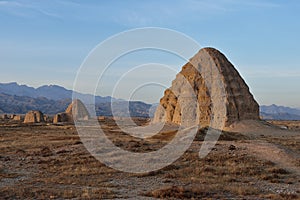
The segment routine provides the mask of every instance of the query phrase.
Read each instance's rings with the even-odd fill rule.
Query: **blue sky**
[[[137,1],[131,0],[126,1],[58,0],[16,0],[6,1],[0,0],[0,65],[1,69],[0,82],[10,82],[15,81],[35,87],[46,84],[58,84],[71,89],[77,70],[90,51],[98,44],[114,34],[134,28],[149,27],[160,27],[172,29],[183,33],[193,38],[202,46],[210,46],[215,47],[222,51],[236,67],[245,79],[255,97],[260,104],[276,104],[296,107],[300,107],[300,55],[300,13],[300,1],[294,0],[198,0]],[[156,102],[162,95],[163,88],[157,89],[149,87],[146,93],[141,92],[134,98],[150,102]],[[170,63],[178,73],[183,62],[175,59],[169,59]],[[170,82],[174,77],[175,72],[166,75],[163,79]],[[100,95],[109,95],[108,89],[99,90]],[[119,65],[115,67],[116,72],[122,64],[120,60]],[[134,57],[130,57],[133,62]]]

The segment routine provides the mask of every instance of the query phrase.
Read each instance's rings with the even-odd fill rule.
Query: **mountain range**
[[[12,83],[0,83],[0,93],[4,94],[20,96],[24,96],[33,98],[37,98],[44,97],[51,100],[53,100],[72,99],[73,91],[57,85],[46,85],[36,88],[30,87],[26,85],[19,85],[19,84],[15,82],[10,82]],[[101,103],[110,102],[116,100],[118,100],[108,96],[106,97],[99,96],[95,96],[95,102],[97,103]],[[88,99],[92,97],[94,97],[94,95],[75,92],[75,94],[78,98],[83,99]]]
[[[31,110],[39,110],[46,114],[55,114],[64,111],[71,102],[72,100],[73,91],[57,85],[46,85],[36,88],[31,87],[24,85],[20,85],[15,82],[10,83],[0,83],[0,113],[20,114],[24,114]],[[95,104],[96,114],[106,116],[112,116],[112,111],[111,106],[112,102],[114,106],[114,113],[119,116],[148,117],[149,117],[149,111],[151,111],[150,115],[153,115],[153,109],[151,109],[152,106],[153,105],[138,101],[130,101],[130,102],[120,99],[116,99],[109,96],[105,97],[99,96],[94,96],[90,94],[84,94],[75,92],[76,97],[87,103],[93,98],[95,98]],[[125,108],[129,103],[129,110]]]
[[[73,91],[57,85],[46,85],[36,88],[30,87],[26,85],[20,85],[15,82],[10,83],[0,83],[0,113],[24,114],[30,110],[39,110],[47,114],[55,114],[64,111],[71,102]],[[109,96],[105,97],[99,96],[95,96],[95,109],[97,115],[112,116],[111,102],[114,106],[114,114],[118,116],[148,117],[153,117],[157,104],[149,104],[139,101],[130,101],[130,102],[120,99],[116,99]],[[300,120],[300,109],[293,108],[275,105],[268,105],[270,106],[262,105],[260,107],[260,114],[263,119],[270,120]],[[82,100],[94,98],[94,96],[90,94],[84,94],[75,92],[76,96]],[[127,108],[129,104],[129,111]]]
[[[274,104],[267,106],[264,105],[260,106],[260,114],[263,119],[272,120],[300,120],[300,109],[287,107],[283,106],[279,106]]]

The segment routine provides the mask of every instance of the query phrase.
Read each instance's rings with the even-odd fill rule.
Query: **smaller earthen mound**
[[[12,120],[17,121],[22,121],[24,118],[25,117],[20,115],[17,115],[13,116]]]
[[[61,113],[59,113],[54,116],[53,123],[65,123],[63,122],[73,123],[75,119],[76,120],[87,120],[91,117],[90,116],[85,106],[80,100],[76,99],[69,105],[65,112]]]
[[[106,119],[106,117],[104,116],[98,116],[98,120],[102,121]]]
[[[64,112],[63,113],[59,113],[55,115],[53,119],[53,123],[69,122],[72,122],[72,117],[68,114]]]
[[[37,123],[44,122],[44,116],[42,112],[40,111],[29,111],[25,116],[24,123]]]
[[[76,120],[80,119],[81,120],[88,120],[90,117],[89,113],[85,106],[80,100],[76,99],[68,106],[68,107],[65,112],[70,115],[71,115],[74,120],[76,119]]]

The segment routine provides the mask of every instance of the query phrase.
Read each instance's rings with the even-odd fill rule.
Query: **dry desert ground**
[[[75,126],[71,124],[58,125],[50,124],[33,124],[11,123],[2,121],[0,128],[0,199],[158,199],[296,199],[300,199],[300,121],[274,121],[268,122],[246,121],[234,125],[223,133],[210,154],[201,160],[198,155],[206,130],[200,130],[190,148],[174,163],[160,170],[142,174],[136,174],[117,171],[106,166],[93,157],[85,148],[78,135]],[[148,139],[137,139],[120,131],[112,119],[102,119],[100,123],[106,134],[116,145],[126,150],[137,152],[148,152],[159,149],[170,141],[177,132],[173,130],[164,130],[160,133]],[[145,125],[150,121],[146,119],[134,119],[138,125]]]

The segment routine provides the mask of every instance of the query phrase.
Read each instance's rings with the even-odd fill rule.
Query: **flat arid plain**
[[[222,133],[219,140],[207,157],[200,159],[198,155],[203,139],[206,133],[205,129],[199,130],[190,148],[174,163],[158,171],[140,174],[134,174],[117,171],[106,166],[91,156],[82,143],[73,124],[49,124],[45,123],[27,124],[2,120],[0,128],[0,189],[1,199],[157,199],[249,199],[300,199],[300,121],[255,121],[249,120],[234,124]],[[163,130],[158,134],[148,139],[138,139],[124,133],[118,128],[113,119],[108,117],[98,121],[108,138],[112,140],[115,145],[129,151],[138,152],[147,152],[159,149],[170,141],[177,132],[167,129]],[[149,119],[141,118],[134,118],[135,123],[142,126],[149,124]],[[122,124],[127,124],[125,119]]]

